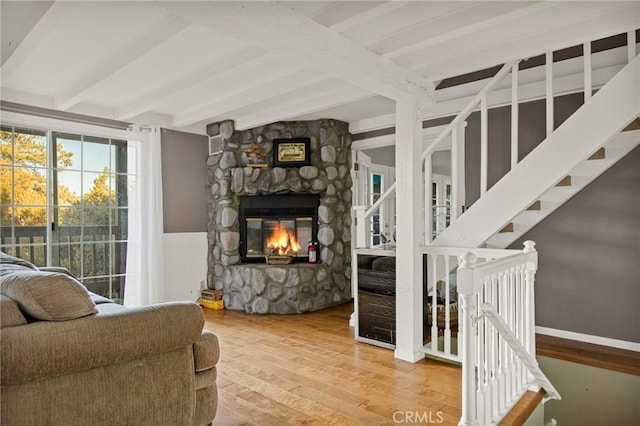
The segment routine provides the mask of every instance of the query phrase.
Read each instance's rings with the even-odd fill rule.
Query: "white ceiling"
[[[395,99],[406,95],[417,96],[426,105],[434,100],[434,87],[440,80],[527,57],[632,30],[640,26],[640,1],[575,1],[567,2],[475,1],[327,1],[269,2],[69,1],[47,2],[1,0],[1,96],[4,101],[202,133],[208,123],[232,118],[240,130],[280,120],[334,118],[352,123],[366,131],[368,119],[394,113]]]

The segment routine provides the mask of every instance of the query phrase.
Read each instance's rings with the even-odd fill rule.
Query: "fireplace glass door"
[[[293,262],[303,262],[307,260],[309,243],[317,239],[319,195],[315,194],[285,194],[283,195],[270,195],[244,196],[240,198],[239,218],[240,224],[240,254],[243,262],[264,262],[267,256],[290,256]]]
[[[247,234],[247,249],[246,254],[247,258],[260,258],[269,255],[288,255],[294,257],[307,257],[309,244],[312,238],[312,217],[299,217],[295,218],[246,218]]]

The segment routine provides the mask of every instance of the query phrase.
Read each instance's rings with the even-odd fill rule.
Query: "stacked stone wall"
[[[230,121],[208,125],[209,136],[221,135],[223,150],[208,158],[208,239],[209,243],[208,266],[208,287],[223,290],[223,299],[227,308],[254,313],[299,313],[320,309],[350,300],[351,296],[351,184],[350,166],[351,142],[347,123],[326,119],[312,121],[280,122],[244,131],[235,131]],[[320,261],[317,265],[295,263],[288,265],[242,264],[239,252],[240,239],[239,202],[241,196],[297,193],[320,194],[320,205],[318,211],[318,236]],[[273,140],[306,137],[310,139],[310,165],[301,167],[272,167]],[[267,167],[252,167],[247,153],[255,143],[266,152]]]

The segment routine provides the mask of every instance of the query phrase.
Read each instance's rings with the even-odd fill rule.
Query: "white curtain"
[[[126,276],[124,298],[124,305],[133,307],[146,305],[163,301],[164,291],[163,209],[161,161],[161,129],[157,127],[134,125],[129,129],[128,144],[128,165],[130,176],[128,188],[128,199],[129,207]]]

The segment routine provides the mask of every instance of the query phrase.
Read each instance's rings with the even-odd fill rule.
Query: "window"
[[[40,266],[65,266],[92,291],[120,302],[123,296],[126,259],[127,221],[128,204],[127,195],[127,141],[41,130],[22,129],[4,126],[0,130],[0,178],[2,185],[0,196],[0,250],[22,258]]]
[[[387,241],[381,240],[382,229],[381,231],[381,219],[382,213],[380,207],[371,217],[372,221],[371,226],[371,237],[372,239],[371,244],[375,246]],[[383,178],[382,174],[376,173],[371,173],[371,205],[378,201],[383,192]]]
[[[435,238],[451,224],[451,176],[446,176],[434,174],[432,176],[432,209],[433,213],[432,218],[432,238]]]

